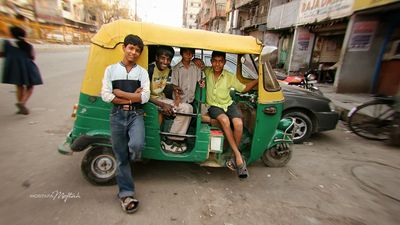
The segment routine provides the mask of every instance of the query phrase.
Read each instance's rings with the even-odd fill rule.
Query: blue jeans
[[[130,162],[136,158],[140,158],[144,145],[145,136],[143,115],[144,111],[140,109],[135,111],[126,111],[113,107],[110,116],[111,134],[111,138],[113,151],[117,161],[116,179],[119,189],[118,196],[121,198],[131,196],[135,193],[135,189]]]

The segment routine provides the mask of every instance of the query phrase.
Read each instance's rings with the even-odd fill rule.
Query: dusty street
[[[293,158],[285,168],[267,168],[259,161],[249,166],[250,178],[245,181],[239,181],[233,173],[224,168],[204,168],[196,164],[153,161],[135,166],[135,178],[138,197],[141,201],[140,209],[136,214],[128,215],[122,212],[116,197],[117,186],[100,187],[91,185],[81,176],[80,163],[84,153],[77,153],[71,156],[60,155],[57,151],[57,145],[63,142],[74,121],[70,117],[73,104],[78,101],[79,91],[87,56],[87,49],[64,50],[64,49],[38,51],[37,63],[41,70],[45,84],[36,88],[28,106],[31,110],[30,116],[16,115],[14,86],[0,84],[0,177],[0,224],[94,224],[98,225],[123,224],[204,224],[239,225],[243,224],[300,225],[312,224],[327,225],[400,225],[400,149],[387,146],[381,142],[368,141],[348,132],[345,125],[340,123],[335,131],[314,135],[309,142],[295,146]]]

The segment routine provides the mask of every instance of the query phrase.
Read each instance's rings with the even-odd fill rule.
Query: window
[[[71,12],[71,4],[70,0],[62,0],[62,9],[65,11]]]

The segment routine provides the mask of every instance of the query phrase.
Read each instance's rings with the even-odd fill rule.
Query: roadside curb
[[[335,111],[339,113],[339,119],[343,121],[347,122],[347,115],[349,111],[353,109],[353,108],[362,104],[369,101],[373,100],[373,97],[368,94],[363,94],[349,93],[345,94],[337,93],[334,91],[334,87],[332,85],[322,84],[318,84],[318,87],[324,95],[326,97],[330,99],[334,107]]]
[[[72,50],[83,49],[87,49],[91,46],[89,45],[76,45],[58,44],[49,44],[45,43],[47,44],[33,44],[34,49],[38,51],[43,51],[53,49],[59,49]]]
[[[352,109],[346,108],[340,105],[340,102],[336,101],[331,99],[332,102],[334,106],[334,110],[339,114],[339,120],[341,120],[345,122],[347,122],[347,116],[349,112]]]

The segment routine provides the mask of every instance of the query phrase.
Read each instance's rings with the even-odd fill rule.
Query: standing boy
[[[117,160],[117,166],[116,179],[119,189],[118,197],[120,198],[121,205],[123,210],[128,213],[134,213],[138,208],[139,202],[134,196],[135,192],[135,188],[131,170],[130,162],[137,158],[140,158],[141,152],[143,150],[145,137],[144,131],[143,106],[150,98],[150,83],[148,74],[146,70],[136,63],[143,49],[144,45],[140,37],[130,34],[125,37],[123,47],[124,57],[121,62],[108,66],[105,71],[101,93],[103,101],[114,103],[110,116],[111,134],[112,145],[114,154]]]
[[[210,117],[217,120],[220,124],[229,143],[234,156],[232,159],[227,162],[227,166],[231,169],[236,169],[239,178],[248,178],[248,171],[246,167],[246,164],[242,157],[238,147],[241,140],[243,129],[242,115],[236,104],[232,100],[230,93],[231,88],[233,88],[237,91],[244,93],[250,90],[258,84],[258,80],[251,81],[245,85],[238,80],[235,75],[223,69],[226,62],[226,53],[222,52],[214,51],[212,53],[211,61],[212,67],[206,67],[205,70],[207,88],[206,93],[206,97],[207,105],[210,106],[208,110]],[[231,127],[231,122],[233,125],[233,131]]]

